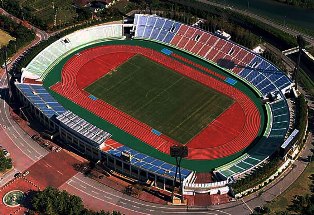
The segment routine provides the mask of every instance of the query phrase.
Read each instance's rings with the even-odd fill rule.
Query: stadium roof
[[[117,157],[122,157],[122,153],[129,153],[131,157],[130,162],[131,165],[156,174],[162,176],[166,176],[170,178],[174,178],[175,174],[176,166],[163,161],[152,157],[143,153],[141,153],[126,146],[122,146],[108,151],[106,152],[110,154]],[[187,169],[181,168],[181,173],[182,179],[184,179],[189,176],[192,172],[192,171]]]
[[[28,84],[16,84],[17,88],[21,91],[30,102],[46,116],[50,118],[55,115],[57,116],[65,112],[66,110],[63,106],[58,103],[49,93],[42,85]]]
[[[67,111],[63,113],[64,114],[58,116],[57,118],[65,127],[78,133],[85,138],[86,138],[92,142],[97,144],[97,146],[99,146],[105,142],[105,140],[111,137],[111,134],[103,130],[96,127],[72,112],[71,111]]]

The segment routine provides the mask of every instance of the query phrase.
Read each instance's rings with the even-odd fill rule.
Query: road
[[[2,186],[7,182],[13,178],[14,173],[18,172],[22,172],[27,169],[27,168],[47,154],[48,152],[36,143],[32,141],[31,137],[21,129],[19,125],[11,118],[9,110],[9,105],[7,104],[8,94],[8,89],[6,84],[1,86],[0,91],[1,98],[0,101],[0,118],[1,132],[0,130],[1,145],[8,150],[11,155],[13,159],[13,164],[15,168],[11,173],[3,176],[0,182],[0,186]],[[6,77],[5,73],[2,73],[0,83],[6,83]]]
[[[313,46],[314,44],[314,38],[302,32],[300,32],[294,29],[292,29],[286,26],[278,24],[271,20],[266,18],[250,12],[245,10],[241,10],[234,7],[228,7],[225,5],[206,0],[196,0],[203,3],[221,8],[227,8],[238,13],[252,18],[271,26],[277,29],[287,33],[295,37],[299,35],[302,35],[305,40],[310,44]]]
[[[37,35],[43,40],[45,40],[49,38],[49,34],[44,31],[33,26],[29,24],[27,24],[29,25],[25,27],[28,27],[30,29],[35,30],[33,31],[37,33],[35,34],[39,34]],[[1,14],[10,18],[16,22],[17,23],[22,23],[24,22],[20,19],[10,14],[4,10],[5,9],[0,8],[0,14]]]
[[[78,173],[64,184],[61,188],[69,191],[81,196],[85,203],[87,202],[87,205],[91,200],[93,205],[105,205],[108,207],[118,210],[127,214],[204,214],[227,215],[232,214],[222,210],[210,208],[203,207],[197,208],[198,207],[191,208],[184,206],[175,206],[155,204],[139,200],[133,197],[129,196],[105,186],[101,184],[96,181],[89,178],[80,173]]]

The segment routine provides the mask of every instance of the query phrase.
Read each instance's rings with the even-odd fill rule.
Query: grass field
[[[0,47],[5,46],[9,43],[10,40],[15,39],[9,35],[9,34],[4,31],[0,29]]]
[[[185,144],[222,113],[233,103],[232,99],[163,66],[141,55],[136,55],[120,66],[114,71],[106,75],[89,86],[85,90],[91,94],[103,100],[124,112],[158,130],[181,143]]]

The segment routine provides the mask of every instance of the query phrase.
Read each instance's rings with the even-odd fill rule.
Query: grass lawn
[[[15,39],[9,35],[9,34],[4,31],[0,29],[0,47],[8,45],[9,41],[13,39]]]
[[[153,61],[141,55],[136,55],[120,66],[115,70],[88,86],[85,90],[91,94],[109,103],[124,112],[158,130],[181,143],[185,144],[222,113],[233,103],[232,99],[209,88]]]
[[[283,211],[287,210],[287,207],[291,204],[294,197],[296,195],[304,196],[306,194],[311,194],[310,188],[309,187],[311,183],[310,176],[312,174],[314,174],[314,162],[312,161],[306,168],[299,178],[283,193],[272,202],[267,205],[270,209],[272,213],[273,214],[274,214],[279,211]]]

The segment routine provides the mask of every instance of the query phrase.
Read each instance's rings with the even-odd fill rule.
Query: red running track
[[[260,127],[260,116],[258,110],[255,105],[245,94],[233,87],[223,82],[221,82],[159,52],[142,47],[125,45],[117,45],[113,46],[104,46],[88,49],[73,57],[67,62],[63,68],[62,75],[62,81],[51,87],[56,92],[88,110],[98,116],[155,148],[164,153],[169,154],[169,149],[171,145],[177,144],[177,142],[170,138],[163,135],[157,136],[151,132],[152,127],[139,121],[102,100],[93,100],[87,97],[89,94],[82,89],[114,69],[135,54],[140,54],[192,79],[197,81],[209,87],[234,99],[235,103],[227,110],[205,128],[193,139],[187,145],[189,148],[189,155],[188,159],[197,159],[208,160],[226,157],[246,148],[254,139],[257,135]]]

